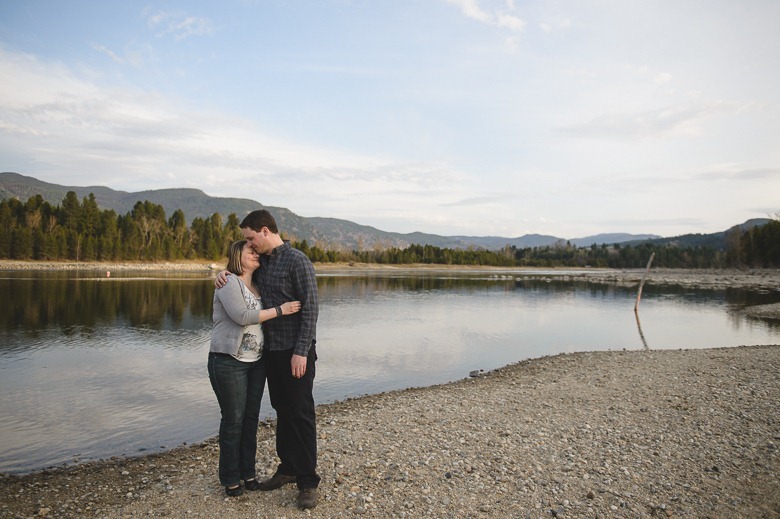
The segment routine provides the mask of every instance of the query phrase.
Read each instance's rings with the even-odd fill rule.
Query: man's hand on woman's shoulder
[[[225,286],[227,282],[227,279],[230,274],[230,272],[226,270],[221,270],[217,275],[215,282],[215,288],[219,289]]]

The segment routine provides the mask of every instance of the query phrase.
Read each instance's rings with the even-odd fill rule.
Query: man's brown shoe
[[[297,504],[300,509],[308,509],[316,507],[318,500],[318,492],[317,488],[305,488],[299,491],[297,500]]]
[[[287,484],[296,482],[296,477],[291,475],[285,475],[277,473],[270,478],[263,481],[259,483],[259,489],[263,491],[268,491],[272,490],[277,489]]]

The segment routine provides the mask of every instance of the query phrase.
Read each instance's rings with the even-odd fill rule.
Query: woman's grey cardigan
[[[226,285],[219,289],[215,289],[213,301],[213,326],[212,330],[210,352],[223,353],[234,355],[238,353],[245,330],[245,326],[260,323],[260,309],[248,309],[244,295],[244,291],[248,290],[244,284],[237,275],[229,275]],[[262,344],[263,338],[261,330],[258,340]]]

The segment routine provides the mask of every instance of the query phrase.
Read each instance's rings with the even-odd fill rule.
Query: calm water
[[[210,336],[213,281],[208,273],[116,273],[108,280],[95,273],[36,273],[0,272],[0,439],[0,472],[20,473],[53,465],[155,451],[216,436],[220,412],[208,381],[205,365]],[[735,290],[699,290],[645,285],[638,321],[633,311],[636,289],[576,282],[514,281],[514,275],[499,276],[431,272],[423,274],[377,274],[357,276],[335,273],[318,276],[322,312],[318,327],[318,363],[315,397],[318,403],[400,388],[431,385],[467,377],[470,370],[488,370],[529,358],[565,352],[617,349],[700,348],[780,343],[780,324],[750,319],[735,312],[744,305],[780,302],[780,292],[766,294]],[[274,416],[266,397],[262,410],[264,418]]]

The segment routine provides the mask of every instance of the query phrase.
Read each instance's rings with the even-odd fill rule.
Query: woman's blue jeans
[[[242,480],[256,478],[256,455],[259,414],[266,377],[264,358],[252,363],[238,361],[230,355],[209,352],[208,371],[211,384],[220,406],[221,416],[219,435],[219,483],[224,486],[235,486]]]

